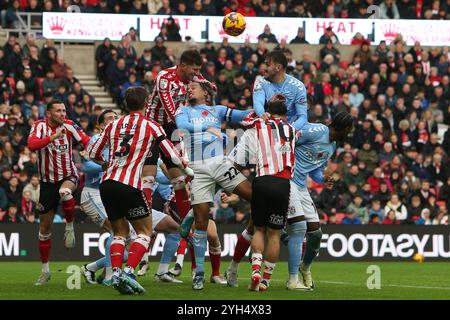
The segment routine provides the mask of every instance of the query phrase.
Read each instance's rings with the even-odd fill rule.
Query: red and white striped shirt
[[[108,147],[109,153],[108,166],[102,177],[102,182],[106,180],[113,180],[133,187],[137,189],[142,189],[142,182],[141,175],[145,160],[149,156],[154,142],[158,143],[160,148],[167,156],[171,158],[173,163],[177,165],[181,168],[185,168],[185,164],[173,146],[171,142],[167,139],[164,131],[159,124],[145,117],[141,113],[133,112],[128,115],[124,116],[108,125],[94,144],[89,145],[87,149],[90,158],[100,161],[105,161],[102,156],[104,148]]]
[[[259,118],[253,121],[250,128],[246,131],[237,145],[231,153],[229,159],[242,166],[249,164],[256,164],[257,176],[271,175],[291,179],[293,175],[295,160],[294,152],[296,135],[295,130],[290,124],[278,118],[273,118],[265,122]]]
[[[78,173],[72,159],[72,139],[82,143],[85,149],[91,138],[85,134],[80,127],[70,120],[65,120],[64,124],[56,127],[52,127],[46,118],[35,122],[32,126],[28,140],[28,148],[32,151],[37,151],[39,175],[42,181],[51,183],[55,183],[60,181],[67,177],[74,176],[78,177]],[[56,133],[56,129],[65,129],[66,133],[58,139],[51,141],[51,136]]]
[[[179,78],[177,74],[177,66],[165,69],[159,72],[156,79],[154,89],[148,98],[146,112],[146,116],[154,121],[164,125],[170,123],[175,122],[175,113],[179,106],[187,104],[187,86],[190,81],[184,81]],[[194,77],[193,81],[205,80],[203,76],[199,75]]]

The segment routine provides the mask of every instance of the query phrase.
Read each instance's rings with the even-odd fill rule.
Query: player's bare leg
[[[202,203],[193,205],[195,220],[195,230],[193,238],[193,243],[195,255],[196,267],[196,272],[195,276],[193,280],[193,290],[202,290],[204,285],[204,262],[205,254],[207,246],[207,230],[209,222],[209,212],[210,208],[208,203]]]
[[[75,183],[69,180],[65,180],[62,184],[59,190],[60,197],[62,201],[63,206],[63,210],[65,214],[66,223],[65,230],[64,238],[65,242],[65,248],[75,248],[75,237],[73,221],[74,221],[75,209],[75,205],[76,203],[73,194],[76,189]]]
[[[238,270],[240,262],[247,252],[251,244],[254,230],[251,218],[248,223],[246,228],[238,238],[235,248],[233,258],[225,274],[227,281],[228,286],[233,287],[238,287]],[[247,201],[251,201],[252,192],[251,185],[249,181],[244,181],[238,185],[233,192],[234,193],[240,196]],[[225,196],[223,200],[227,200]]]
[[[210,279],[211,283],[226,284],[226,280],[222,277],[220,273],[221,255],[221,244],[218,235],[216,223],[212,220],[209,220],[207,231],[207,238],[209,245],[209,253],[212,269],[212,273]]]
[[[280,243],[280,229],[273,229],[269,227],[266,230],[266,234],[267,244],[264,253],[264,271],[263,278],[259,286],[259,291],[266,291],[270,284],[270,279],[274,270],[277,261],[279,257]]]
[[[322,233],[319,222],[308,222],[307,225],[306,241],[306,245],[304,257],[301,265],[299,270],[303,278],[304,284],[311,289],[314,289],[315,285],[312,278],[311,269],[311,265],[314,259],[316,258],[320,248],[320,242],[322,237]]]
[[[39,234],[39,247],[40,257],[42,264],[42,270],[41,274],[35,284],[36,286],[40,286],[45,284],[50,280],[51,276],[49,265],[49,259],[51,244],[51,230],[53,222],[54,216],[54,211],[52,210],[44,214],[40,215]]]

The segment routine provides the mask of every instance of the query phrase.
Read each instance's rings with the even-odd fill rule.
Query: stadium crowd
[[[336,113],[343,110],[350,112],[354,119],[356,128],[352,137],[341,146],[328,166],[336,182],[334,188],[324,188],[309,181],[309,189],[319,211],[322,223],[337,224],[448,224],[448,209],[450,205],[450,130],[438,129],[450,125],[450,53],[448,47],[421,48],[420,42],[408,49],[400,34],[390,46],[383,42],[372,48],[361,35],[356,34],[354,41],[358,46],[351,61],[342,60],[330,33],[325,34],[319,60],[304,50],[301,60],[296,61],[288,44],[282,40],[276,47],[288,56],[287,72],[305,83],[309,98],[309,121],[328,124]],[[65,101],[69,118],[73,120],[90,135],[97,133],[96,121],[103,108],[82,87],[51,41],[46,41],[42,48],[37,48],[33,36],[27,36],[25,45],[20,45],[12,34],[0,50],[0,222],[35,222],[38,218],[34,213],[39,193],[39,180],[37,176],[37,156],[27,148],[27,137],[32,124],[45,116],[45,104],[53,98]],[[173,22],[169,20],[167,29],[139,56],[132,43],[139,38],[134,29],[115,46],[107,39],[96,49],[96,59],[99,79],[120,106],[125,91],[128,87],[144,85],[151,92],[157,73],[162,69],[176,65],[177,58],[165,43]],[[256,47],[247,42],[236,51],[226,39],[220,44],[207,43],[197,46],[204,59],[202,74],[209,80],[215,82],[218,88],[216,103],[239,109],[247,109],[252,107],[252,85],[257,75],[264,75],[266,66],[264,61],[271,30],[264,30]],[[218,223],[247,223],[250,206],[233,195],[231,203],[221,203],[219,191],[213,211]],[[249,168],[243,172],[252,180],[254,172]],[[141,1],[115,1],[133,6]],[[81,222],[87,218],[79,212],[75,220]],[[236,132],[228,130],[229,138],[234,140]],[[78,165],[81,160],[76,149],[75,159]],[[80,1],[92,5],[97,1]],[[341,1],[333,1],[335,8]],[[434,1],[429,4],[434,6],[440,1]],[[396,1],[398,5],[409,1]],[[64,221],[58,214],[56,220]],[[170,2],[162,1],[163,6]]]
[[[318,0],[199,0],[192,1],[182,0],[3,0],[0,4],[3,27],[12,28],[20,23],[16,13],[22,11],[31,12],[54,11],[62,11],[66,12],[71,5],[78,5],[81,12],[90,13],[113,13],[179,15],[222,15],[236,11],[241,13],[245,16],[272,17],[314,17],[337,18],[364,18],[368,17],[367,8],[371,5],[380,5],[380,18],[385,19],[450,19],[450,1],[440,0]],[[41,22],[36,18],[31,23],[38,26]]]

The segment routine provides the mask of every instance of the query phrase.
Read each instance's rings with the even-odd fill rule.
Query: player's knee
[[[111,244],[112,245],[116,244],[123,245],[124,247],[126,239],[127,238],[120,236],[114,236],[112,241]]]
[[[148,249],[150,244],[151,239],[152,238],[144,234],[138,234],[136,239],[133,241],[140,244],[146,249]]]
[[[242,233],[243,238],[248,241],[252,241],[253,237],[254,229],[252,225],[251,232],[251,234],[248,229],[244,229],[244,231]]]
[[[221,252],[221,245],[219,241],[219,244],[215,246],[211,246],[210,244],[209,249],[210,254],[214,255],[218,255],[221,254],[222,250]]]
[[[185,181],[185,177],[183,176],[178,176],[178,177],[171,179],[171,183],[175,191],[176,190],[180,190],[185,189],[186,186]]]
[[[68,188],[60,188],[59,191],[60,199],[61,197],[62,201],[68,201],[72,199],[73,198],[72,194],[72,190]]]
[[[323,233],[322,232],[321,228],[318,229],[310,232],[308,230],[307,235],[308,240],[311,239],[316,241],[320,241],[322,238]]]
[[[291,236],[296,235],[303,235],[306,233],[307,229],[306,221],[299,221],[292,224],[287,227],[288,234]]]
[[[46,241],[51,239],[51,235],[53,235],[49,232],[39,232],[39,240],[42,241]]]

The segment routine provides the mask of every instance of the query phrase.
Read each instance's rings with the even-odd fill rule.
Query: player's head
[[[344,140],[353,129],[354,123],[352,116],[347,112],[343,111],[336,114],[336,115],[329,126],[331,128],[332,132],[333,139],[332,140],[336,141],[340,141]]]
[[[266,107],[266,111],[272,115],[272,116],[276,116],[285,117],[287,113],[286,100],[284,96],[280,94],[268,101]]]
[[[182,80],[189,81],[193,79],[195,75],[199,74],[202,63],[202,58],[198,50],[187,50],[182,53],[180,58],[179,67],[179,74]]]
[[[188,87],[188,100],[190,104],[194,106],[200,104],[213,105],[215,92],[210,82],[191,82]]]
[[[146,100],[148,96],[148,92],[147,91],[144,87],[140,86],[138,87],[131,87],[126,90],[125,95],[125,104],[128,111],[133,112],[140,112],[144,110],[146,105]]]
[[[279,50],[273,50],[266,55],[265,59],[265,63],[267,66],[266,77],[270,80],[272,80],[276,75],[284,73],[287,67],[288,62],[286,57],[283,51]]]
[[[105,110],[99,115],[98,120],[98,125],[103,129],[110,123],[117,119],[118,119],[117,113],[111,109],[106,109],[108,110]]]
[[[59,100],[52,100],[47,104],[46,115],[48,120],[54,124],[58,126],[63,124],[66,118],[66,108],[63,102]]]

